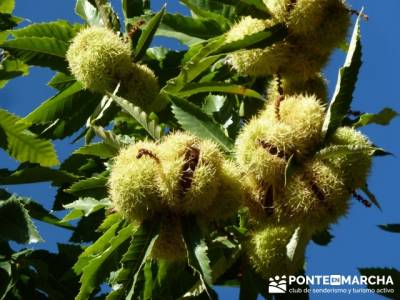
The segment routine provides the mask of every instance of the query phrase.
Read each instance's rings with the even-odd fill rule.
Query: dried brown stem
[[[179,184],[180,188],[181,195],[179,195],[183,198],[185,193],[190,189],[192,184],[194,173],[199,162],[200,155],[200,151],[199,149],[192,146],[191,146],[186,149],[184,156],[185,162],[182,168],[182,173]]]
[[[153,159],[159,164],[160,162],[159,158],[152,152],[150,150],[142,148],[143,149],[139,149],[137,155],[136,154],[136,159],[140,159],[144,156],[147,156]]]

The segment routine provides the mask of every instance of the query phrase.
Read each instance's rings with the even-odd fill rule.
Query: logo
[[[286,293],[287,289],[287,284],[286,277],[285,275],[281,277],[280,276],[270,277],[269,280],[269,285],[268,292],[272,294],[279,294]]]
[[[337,286],[341,285],[341,275],[330,275],[330,285],[335,286]]]

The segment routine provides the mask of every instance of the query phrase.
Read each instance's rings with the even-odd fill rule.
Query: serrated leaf
[[[115,149],[117,151],[126,144],[121,138],[120,136],[116,135],[110,131],[108,131],[103,128],[99,126],[91,126],[98,137],[99,136],[102,140],[103,138],[104,143]]]
[[[59,72],[48,82],[48,84],[47,85],[56,89],[60,91],[63,90],[64,90],[69,87],[77,81],[73,75],[69,75]]]
[[[101,143],[97,143],[84,146],[74,151],[73,154],[78,154],[96,156],[101,158],[102,159],[107,159],[112,157],[119,153],[118,152],[114,147],[113,147],[103,142]]]
[[[142,32],[139,39],[134,52],[134,57],[136,61],[140,60],[142,56],[146,53],[147,48],[149,47],[154,36],[159,26],[164,15],[166,9],[165,4],[162,9],[152,18],[150,20]]]
[[[102,240],[104,245],[97,245],[104,249],[101,253],[93,257],[88,257],[86,250],[84,253],[84,257],[88,259],[88,260],[82,269],[82,275],[80,280],[81,286],[79,293],[75,299],[78,300],[87,300],[92,293],[103,281],[108,275],[106,271],[108,269],[106,263],[108,258],[118,250],[129,238],[132,234],[132,225],[129,225],[119,230],[117,235],[110,236],[112,237],[106,241]],[[76,264],[74,269],[77,269]],[[117,223],[115,227],[119,226]],[[116,234],[115,230],[113,233]],[[77,264],[79,264],[79,259]],[[109,232],[108,230],[106,234]]]
[[[183,16],[179,14],[165,14],[163,18],[162,22],[156,34],[159,35],[175,38],[183,42],[188,45],[207,39],[214,37],[221,34],[224,32],[221,27],[216,21],[211,19],[199,18],[195,19],[187,16]]]
[[[378,225],[380,228],[386,231],[396,233],[400,233],[400,224],[386,224],[384,225]]]
[[[185,63],[182,68],[182,70],[178,76],[168,81],[168,85],[162,89],[169,93],[174,93],[178,92],[207,69],[220,58],[230,51],[240,50],[244,48],[250,49],[256,47],[266,47],[284,38],[286,34],[286,31],[281,23],[260,33],[245,37],[241,40],[230,43],[226,43],[226,36],[222,35],[211,39],[203,43],[199,43],[191,47],[185,56]]]
[[[216,20],[222,27],[223,25],[224,31],[228,28],[231,23],[230,19],[236,17],[235,6],[223,4],[218,1],[208,0],[181,0],[181,3],[187,6],[193,13],[196,16]]]
[[[297,227],[291,239],[287,245],[287,255],[289,262],[288,269],[290,273],[295,273],[300,271],[292,267],[298,267],[300,262],[304,260],[305,250],[307,246],[310,239],[310,233],[305,228]]]
[[[395,118],[399,116],[399,113],[398,113],[392,109],[388,108],[385,108],[376,114],[371,114],[367,113],[360,116],[358,120],[354,125],[356,128],[369,125],[370,124],[377,124],[385,126],[390,124],[391,121]]]
[[[24,76],[28,74],[29,73],[29,69],[27,65],[21,61],[17,59],[8,58],[4,60],[3,60],[0,65],[0,88],[3,88],[7,83],[10,79],[20,76]]]
[[[223,56],[221,55],[213,55],[215,56],[204,57],[206,58],[193,59],[188,62],[183,66],[181,71],[178,76],[168,81],[166,86],[162,90],[169,93],[175,93],[180,91],[185,85],[193,80],[207,69],[220,58]]]
[[[82,274],[85,267],[91,259],[96,257],[102,254],[110,245],[110,241],[116,236],[123,225],[123,221],[120,219],[112,223],[112,225],[91,245],[87,247],[84,251],[79,257],[77,261],[73,267],[74,272],[79,275]]]
[[[83,87],[80,82],[76,82],[61,91],[56,95],[45,101],[37,108],[35,110],[25,117],[26,121],[33,123],[47,122],[56,120],[59,118],[74,106],[77,104],[73,105],[74,97],[79,92],[83,91]]]
[[[107,0],[92,0],[92,3],[94,3],[98,10],[104,26],[116,32],[120,30],[120,26],[119,19],[117,15],[114,11],[112,7],[110,2]]]
[[[216,123],[205,113],[201,109],[195,105],[185,100],[175,97],[171,97],[170,99],[173,104],[172,110],[175,116],[182,128],[202,138],[207,138],[212,140],[218,144],[227,152],[231,151],[233,145],[233,141],[225,135],[220,126]]]
[[[348,113],[350,108],[360,68],[362,64],[361,58],[362,56],[362,50],[360,32],[360,24],[361,12],[355,25],[349,49],[344,66],[339,71],[338,79],[333,97],[330,103],[324,122],[322,131],[324,135],[328,136],[336,130],[341,124],[343,120]]]
[[[22,21],[22,19],[15,17],[8,13],[4,13],[0,12],[0,41],[4,41],[8,35],[10,33],[8,32],[4,32],[15,27]]]
[[[378,294],[385,297],[392,299],[400,299],[400,271],[396,269],[392,268],[359,268],[360,274],[366,276],[377,276],[382,277],[383,275],[386,279],[390,276],[393,282],[393,286],[392,284],[385,285],[383,281],[377,281],[376,284],[371,284],[367,283],[367,288],[372,289]],[[389,291],[393,290],[393,292]]]
[[[193,268],[196,273],[198,273],[202,282],[206,288],[206,291],[210,299],[212,298],[212,291],[211,287],[213,282],[212,274],[212,270],[210,264],[210,260],[208,256],[208,247],[202,233],[197,221],[193,222],[193,218],[186,217],[182,219],[182,230],[183,238],[185,242],[187,252],[189,265]]]
[[[35,243],[43,241],[38,232],[36,228],[23,205],[19,201],[15,199],[11,199],[0,202],[0,219],[2,223],[2,226],[0,226],[0,240],[12,240],[18,243]]]
[[[162,127],[157,124],[154,120],[149,120],[146,112],[145,112],[139,107],[134,105],[125,99],[109,93],[108,95],[122,108],[130,114],[149,134],[153,139],[158,140],[162,137],[163,133]]]
[[[66,205],[64,205],[64,208],[72,210],[62,219],[62,222],[68,222],[75,219],[85,216],[86,217],[95,212],[103,208],[109,207],[111,202],[107,199],[98,200],[93,198],[87,197],[85,198],[81,198],[73,202]]]
[[[7,136],[8,144],[8,153],[14,158],[21,162],[26,162],[37,163],[43,166],[54,166],[59,164],[53,144],[51,142],[44,140],[38,138],[28,130],[29,125],[21,119],[14,115],[4,110],[0,109],[0,125]]]
[[[367,185],[366,185],[360,189],[366,194],[368,198],[378,209],[382,211],[382,208],[378,201],[376,197],[369,189]]]
[[[45,101],[25,118],[28,121],[35,124],[39,127],[41,135],[55,139],[60,138],[64,138],[74,133],[86,124],[87,119],[88,119],[101,100],[101,95],[94,94],[86,90],[84,90],[79,82],[75,82],[62,90],[56,95]],[[76,109],[77,106],[81,109]]]
[[[202,110],[207,114],[212,117],[214,113],[217,113],[221,111],[221,110],[224,106],[227,100],[227,96],[215,95],[211,95],[211,94],[206,97],[205,96],[204,102],[202,106]]]
[[[154,243],[158,237],[159,229],[159,223],[152,221],[144,221],[137,229],[133,235],[128,250],[124,255],[121,261],[122,267],[118,272],[116,278],[113,280],[112,285],[113,290],[106,298],[106,300],[114,300],[121,299],[132,300],[135,292],[135,289],[139,274],[145,263],[151,253]]]
[[[103,177],[93,177],[84,179],[75,183],[68,189],[65,191],[79,197],[92,197],[97,199],[101,199],[107,197],[108,193],[107,184],[107,178]]]
[[[240,85],[233,84],[221,82],[203,82],[201,83],[189,83],[176,94],[179,97],[189,97],[195,94],[200,93],[210,93],[215,92],[228,93],[245,96],[255,98],[260,100],[265,101],[264,97],[257,92]]]
[[[138,16],[144,15],[144,11],[147,9],[150,9],[148,1],[140,0],[122,0],[122,8],[125,19],[129,19]]]
[[[97,8],[93,5],[92,5],[90,1],[86,0],[77,0],[75,8],[75,13],[79,16],[90,25],[94,26],[103,24],[102,21],[100,14]]]
[[[215,282],[229,269],[235,264],[240,257],[242,253],[240,248],[234,251],[228,255],[220,257],[216,262],[212,264],[212,272],[213,282]],[[184,295],[179,298],[179,300],[192,299],[192,297],[196,297],[200,295],[205,291],[205,287],[201,280],[198,280]]]
[[[40,204],[34,201],[29,198],[26,198],[14,196],[12,198],[17,200],[22,203],[24,207],[28,212],[30,217],[52,225],[66,229],[72,230],[74,227],[62,221],[52,214],[47,210]]]
[[[105,232],[115,224],[116,224],[122,221],[122,216],[118,213],[113,213],[108,215],[107,215],[100,225],[97,230],[101,232]]]
[[[214,52],[214,54],[223,53],[228,53],[247,49],[248,50],[256,48],[265,48],[275,43],[284,39],[287,34],[287,27],[283,24],[278,24],[259,32],[253,34],[244,36],[242,39],[235,41],[225,43]]]
[[[65,55],[68,48],[68,43],[53,38],[45,37],[22,37],[17,39],[5,41],[0,46],[11,53],[13,56],[18,58],[29,65],[48,67],[54,70],[66,73],[69,72],[67,63],[65,59]]]
[[[80,30],[81,26],[80,24],[75,24],[73,25],[63,20],[58,20],[60,21],[41,23],[35,23],[31,25],[18,29],[9,32],[16,38],[29,37],[42,37],[53,38],[57,40],[65,42],[69,42],[77,33]]]
[[[376,151],[381,150],[381,149],[372,146],[354,145],[333,145],[322,149],[315,154],[315,158],[322,159],[320,160],[325,160],[333,157],[350,155],[363,154],[368,154],[372,156]]]
[[[0,184],[3,185],[26,184],[30,183],[47,182],[52,182],[54,185],[59,186],[64,184],[68,184],[72,183],[78,179],[76,175],[63,171],[56,170],[44,167],[35,166],[16,170],[13,172],[5,171],[0,169]]]

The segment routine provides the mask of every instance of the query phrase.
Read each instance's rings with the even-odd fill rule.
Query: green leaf
[[[112,157],[119,153],[118,152],[114,147],[113,147],[103,142],[99,143],[97,143],[84,146],[74,151],[73,154],[78,154],[96,156],[102,159],[107,159]]]
[[[121,222],[122,218],[120,214],[118,213],[114,213],[107,215],[100,225],[97,230],[100,232],[104,232],[106,231],[113,226],[113,225],[118,223]]]
[[[63,138],[74,133],[82,127],[93,112],[101,100],[101,95],[94,94],[84,89],[79,82],[74,82],[73,84],[68,86],[56,95],[45,101],[25,118],[28,121],[32,123],[39,123],[41,126],[41,135],[44,136],[54,138]],[[81,109],[76,109],[77,106]]]
[[[242,2],[247,4],[248,5],[253,6],[259,10],[264,12],[269,13],[269,12],[263,1],[264,0],[239,0],[239,2]]]
[[[124,255],[121,261],[122,267],[117,272],[117,276],[112,282],[112,291],[106,298],[106,300],[113,300],[122,299],[131,300],[135,292],[135,289],[139,274],[145,263],[151,253],[154,243],[158,237],[159,229],[159,223],[152,221],[144,221],[139,227],[132,236],[131,242],[127,252]]]
[[[353,125],[356,127],[360,127],[365,126],[371,124],[376,124],[383,125],[385,126],[390,124],[390,123],[394,118],[399,116],[399,113],[389,108],[385,108],[376,114],[368,114],[370,113],[363,114],[359,117],[358,121]]]
[[[122,8],[125,19],[129,19],[134,17],[136,16],[140,16],[144,14],[145,10],[150,9],[149,1],[145,0],[122,0]]]
[[[65,184],[69,184],[77,180],[79,178],[72,174],[65,171],[61,171],[48,168],[44,167],[35,166],[16,170],[17,171],[12,172],[6,172],[0,169],[0,185],[6,185],[23,184],[43,182],[52,182],[54,185],[59,186]]]
[[[40,204],[28,198],[25,198],[13,196],[13,198],[17,200],[22,203],[23,203],[24,208],[28,211],[29,215],[33,218],[52,225],[62,228],[72,230],[73,226],[69,225],[69,224],[62,221],[56,217],[48,211]]]
[[[283,24],[278,24],[259,32],[245,36],[241,39],[233,42],[225,43],[214,52],[214,54],[223,53],[228,53],[236,51],[240,51],[246,49],[265,48],[275,43],[284,39],[287,34],[287,27]]]
[[[400,233],[400,224],[386,224],[384,225],[378,225],[380,228],[386,231],[396,233]]]
[[[390,299],[400,299],[400,274],[399,270],[392,268],[391,269],[387,268],[359,268],[360,274],[366,276],[385,276],[386,280],[390,276],[393,281],[394,285],[389,284],[387,285],[377,280],[377,284],[367,284],[367,288],[375,290],[377,294],[386,297]],[[392,289],[394,292],[390,292]]]
[[[69,204],[65,205],[64,204],[64,208],[73,210],[67,214],[63,219],[62,222],[68,222],[75,219],[80,218],[83,216],[87,217],[88,216],[93,213],[101,209],[106,208],[110,206],[110,201],[107,199],[97,200],[93,198],[87,197],[85,198],[81,198]]]
[[[56,95],[45,101],[37,108],[27,116],[25,118],[26,121],[33,123],[47,122],[56,120],[66,113],[74,107],[75,109],[78,103],[73,103],[74,99],[76,101],[75,95],[83,90],[82,86],[79,82],[75,82],[75,83],[65,89],[61,91]]]
[[[134,52],[134,57],[136,61],[140,60],[142,56],[146,53],[147,48],[149,47],[154,36],[159,26],[164,15],[166,9],[165,4],[162,9],[152,18],[151,19],[143,30],[137,43],[136,48]]]
[[[162,127],[157,124],[155,120],[149,120],[147,113],[143,111],[140,107],[134,105],[127,100],[117,96],[110,93],[108,95],[122,108],[130,114],[149,134],[153,139],[158,140],[162,137],[163,131]]]
[[[196,16],[214,20],[218,22],[224,29],[224,31],[228,29],[231,23],[229,19],[236,17],[235,7],[230,5],[222,4],[218,1],[208,0],[180,0],[180,2],[188,7]]]
[[[73,267],[74,272],[79,275],[82,274],[84,269],[87,265],[91,259],[101,255],[110,245],[110,241],[116,236],[123,225],[123,221],[121,219],[113,220],[112,225],[108,229],[91,245],[87,247],[84,251],[79,257],[77,261]]]
[[[66,75],[68,74],[58,72],[48,83],[48,86],[52,87],[60,91],[66,89],[76,82],[76,80],[74,76],[72,75]]]
[[[236,9],[234,5],[225,4],[233,1],[228,1],[206,0],[186,0],[184,1],[180,1],[185,5],[187,5],[190,9],[193,5],[205,11],[211,12],[218,15],[223,16],[228,19],[232,19],[236,17]]]
[[[211,288],[213,281],[212,274],[212,270],[210,264],[210,260],[207,253],[208,247],[202,233],[197,221],[193,222],[193,218],[187,217],[182,219],[182,231],[187,251],[189,265],[198,273],[203,284],[206,288],[206,291],[210,299],[212,294]]]
[[[322,159],[320,160],[325,160],[333,157],[350,155],[363,154],[368,154],[372,156],[375,152],[381,150],[381,149],[372,146],[354,145],[333,145],[322,149],[315,154],[315,158]]]
[[[132,225],[129,225],[119,230],[117,236],[115,231],[119,225],[116,224],[108,230],[96,243],[90,247],[88,247],[78,260],[77,264],[74,267],[75,272],[77,269],[82,271],[82,275],[80,280],[81,286],[79,293],[75,299],[78,300],[87,300],[95,289],[99,286],[108,275],[109,268],[107,261],[116,251],[120,250],[120,247],[129,239],[132,234]],[[87,256],[88,252],[94,252],[98,255],[92,256]],[[98,248],[102,249],[101,254],[94,251]],[[85,260],[85,265],[81,267],[82,260]],[[107,241],[104,238],[107,233],[108,235]],[[96,244],[100,239],[102,243]],[[91,249],[89,249],[95,245],[97,246]],[[112,235],[109,234],[110,231]]]
[[[293,267],[298,267],[300,262],[304,260],[305,250],[307,246],[310,239],[310,233],[304,228],[298,227],[295,231],[290,241],[287,245],[287,256],[289,260],[289,264],[288,268],[290,273],[295,273],[299,271],[298,269],[293,269]]]
[[[254,35],[244,37],[243,39],[232,43],[227,43],[225,35],[219,36],[202,43],[197,44],[191,47],[185,56],[187,61],[183,66],[179,75],[168,82],[167,86],[163,88],[164,91],[170,93],[176,93],[183,89],[185,85],[189,83],[209,68],[214,63],[228,52],[233,51],[240,50],[244,47],[248,49],[256,47],[266,47],[284,38],[286,31],[281,23],[276,26],[269,28],[262,32]]]
[[[15,0],[2,0],[0,3],[0,12],[2,13],[6,13],[11,14],[13,11],[15,7]]]
[[[91,126],[98,137],[99,136],[102,140],[103,138],[104,143],[118,151],[126,144],[123,139],[119,136],[114,134],[110,131],[108,131],[101,127],[97,126]]]
[[[168,81],[167,85],[162,90],[169,93],[175,93],[180,91],[185,85],[193,80],[207,69],[220,58],[223,56],[221,55],[214,55],[216,56],[211,56],[199,59],[193,59],[188,62],[183,66],[181,71],[178,76]]]
[[[210,116],[213,116],[214,113],[217,113],[221,111],[221,110],[224,106],[227,100],[227,96],[215,95],[211,95],[211,94],[206,97],[205,98],[202,108],[202,110]]]
[[[97,8],[93,5],[91,3],[89,0],[77,0],[75,8],[75,13],[79,16],[90,25],[95,26],[102,25],[102,20],[99,12]]]
[[[44,37],[23,37],[3,42],[0,47],[10,52],[13,56],[18,58],[27,64],[36,66],[47,67],[60,72],[68,73],[68,66],[65,57],[66,52],[68,48],[68,44],[66,42],[58,40],[54,38]]]
[[[0,88],[3,88],[10,79],[20,76],[24,76],[28,74],[29,70],[28,66],[21,61],[17,59],[8,58],[4,60],[3,60],[0,65]]]
[[[6,134],[2,127],[0,125],[0,148],[7,149],[8,147],[7,135]]]
[[[0,11],[0,33],[1,31],[0,39],[1,41],[5,40],[9,33],[10,32],[4,32],[17,26],[22,20],[19,18],[15,17],[8,13],[1,13]]]
[[[175,116],[182,128],[202,138],[207,138],[212,140],[218,144],[227,152],[231,151],[233,145],[233,141],[225,135],[220,126],[216,123],[205,113],[197,106],[185,100],[175,97],[170,96],[170,100],[173,103],[172,110]]]
[[[81,28],[81,24],[75,24],[73,25],[63,20],[59,20],[59,21],[43,23],[37,23],[18,29],[9,32],[16,38],[31,37],[42,37],[53,38],[59,41],[68,42],[74,37]]]
[[[100,177],[93,177],[82,180],[75,183],[68,189],[66,191],[76,196],[83,197],[92,197],[97,199],[101,199],[107,197],[108,193],[107,186],[107,178],[98,176]]]
[[[169,37],[176,38],[181,41],[188,45],[223,34],[224,32],[220,25],[215,20],[202,18],[193,19],[193,18],[187,16],[183,16],[179,14],[165,14],[162,20],[162,22],[156,34]]]
[[[27,211],[19,201],[15,199],[12,199],[4,201],[0,201],[0,219],[2,223],[2,226],[0,226],[0,239],[5,240],[12,240],[18,243],[35,243],[43,241],[38,232],[30,217],[29,216]]]
[[[382,208],[378,201],[376,197],[369,189],[367,185],[366,185],[360,189],[366,194],[368,198],[378,209],[382,211]]]
[[[361,16],[359,16],[356,23],[344,66],[339,71],[339,75],[334,94],[328,109],[323,126],[323,132],[327,137],[339,127],[349,111],[353,97],[353,93],[355,89],[359,71],[362,64],[361,58],[362,56],[362,50],[360,32],[360,20]]]
[[[326,246],[331,242],[334,237],[329,231],[328,229],[321,231],[314,234],[312,237],[313,242],[321,246]]]
[[[182,97],[188,97],[195,94],[200,93],[207,93],[216,92],[236,94],[254,98],[265,101],[264,97],[255,91],[247,88],[243,86],[227,83],[221,82],[204,82],[202,83],[194,83],[188,84],[182,89],[181,89],[177,96]]]
[[[42,23],[38,23],[27,26],[23,28],[9,31],[15,38],[14,40],[9,40],[4,42],[2,47],[9,50],[12,55],[19,58],[28,64],[48,67],[68,73],[67,63],[64,58],[66,51],[68,48],[68,43],[76,34],[80,28],[80,24],[72,25],[65,21],[55,21],[57,22]]]
[[[117,32],[118,31],[120,30],[120,26],[119,19],[117,15],[114,11],[109,1],[107,0],[93,0],[90,2],[93,2],[96,6],[100,14],[101,19],[104,26]]]
[[[53,145],[51,142],[39,139],[28,130],[29,124],[25,123],[23,120],[12,114],[4,110],[0,109],[0,125],[6,134],[8,142],[8,153],[14,158],[21,162],[26,162],[37,163],[43,166],[54,166],[60,163],[59,162]]]

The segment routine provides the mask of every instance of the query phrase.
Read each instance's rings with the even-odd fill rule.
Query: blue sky
[[[399,251],[400,247],[400,236],[385,232],[377,228],[376,224],[400,223],[400,202],[397,195],[397,186],[400,182],[395,169],[400,168],[399,156],[400,142],[399,136],[400,120],[396,119],[390,127],[370,126],[362,130],[377,144],[395,154],[395,157],[376,158],[369,182],[371,190],[375,193],[383,208],[383,213],[373,207],[368,209],[354,200],[349,215],[331,228],[335,238],[328,247],[321,247],[311,243],[307,250],[307,273],[311,275],[316,274],[357,274],[357,267],[395,267],[400,269]],[[400,112],[399,72],[400,68],[400,44],[397,40],[400,36],[400,19],[398,15],[400,4],[399,0],[350,0],[349,3],[358,11],[363,5],[371,20],[362,23],[363,58],[364,62],[355,94],[354,109],[369,112],[377,112],[384,107],[391,107]],[[43,101],[53,95],[55,91],[45,85],[53,73],[47,69],[33,68],[29,77],[22,77],[12,81],[0,93],[0,107],[22,116],[24,116]],[[16,0],[17,4],[15,14],[35,22],[63,19],[80,23],[80,19],[73,14],[74,0],[53,1],[49,0],[36,0],[34,4],[28,0]],[[55,192],[48,183],[31,185],[8,187],[9,191],[30,197],[42,203],[46,207],[50,209]],[[56,250],[56,241],[67,241],[69,237],[65,230],[51,228],[39,223],[39,228],[50,250]],[[328,79],[331,94],[336,81],[338,67],[344,62],[344,53],[336,52],[324,73]],[[76,145],[71,145],[69,140],[55,142],[60,159],[65,159]],[[15,168],[18,164],[0,151],[0,168]],[[235,289],[218,289],[221,299],[236,299],[238,294]],[[176,0],[168,2],[168,11],[186,12]],[[175,48],[178,44],[167,39],[156,39],[155,44]],[[364,295],[359,297],[352,296],[351,299],[381,299],[375,295]],[[334,296],[314,296],[310,299],[338,299]],[[164,1],[155,1],[154,9],[159,9]]]

